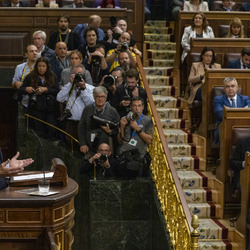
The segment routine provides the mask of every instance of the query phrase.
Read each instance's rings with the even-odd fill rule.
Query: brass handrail
[[[29,118],[36,120],[49,126],[52,127],[57,130],[63,133],[69,137],[70,138],[71,148],[72,154],[74,151],[73,143],[74,141],[79,144],[79,141],[71,135],[69,134],[65,131],[49,123],[35,117],[28,114],[24,114],[27,118],[26,128],[28,132],[29,126]]]
[[[149,86],[142,65],[141,59],[137,56],[137,61],[143,86],[147,93],[149,114],[152,118],[154,127],[153,143],[150,145],[149,150],[152,160],[151,165],[152,177],[156,187],[161,207],[162,212],[166,221],[167,230],[170,235],[172,246],[176,249],[194,250],[198,249],[198,241],[199,235],[196,230],[199,224],[198,216],[194,216],[191,224],[191,215],[178,177],[172,159],[163,131],[155,106]],[[192,233],[192,227],[194,228]]]

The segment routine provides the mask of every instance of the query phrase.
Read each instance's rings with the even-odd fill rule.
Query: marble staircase
[[[197,134],[190,133],[190,112],[186,101],[180,98],[180,85],[173,76],[173,67],[176,45],[174,41],[173,24],[165,21],[147,21],[145,25],[143,60],[144,69],[153,97],[154,102],[160,119],[166,140],[180,181],[189,207],[190,213],[198,215],[200,221],[200,225],[198,229],[200,234],[199,246],[199,250],[204,249],[208,250],[212,249],[237,250],[244,249],[245,245],[243,236],[233,228],[231,228],[226,220],[223,220],[223,202],[224,184],[218,181],[211,172],[207,170],[206,161],[206,143],[205,139]]]

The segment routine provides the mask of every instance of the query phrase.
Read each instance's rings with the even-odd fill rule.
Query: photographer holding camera
[[[102,86],[98,86],[93,90],[93,94],[95,103],[89,105],[84,109],[79,123],[78,130],[78,134],[80,147],[80,151],[85,154],[90,153],[96,152],[97,148],[101,143],[105,143],[110,145],[112,150],[113,139],[116,138],[118,131],[119,119],[119,115],[115,109],[107,101],[106,103],[107,97],[107,90]]]
[[[57,95],[57,101],[62,103],[66,103],[66,107],[60,118],[60,122],[65,122],[65,131],[77,138],[77,131],[80,118],[83,111],[86,106],[93,103],[94,101],[93,95],[93,91],[94,87],[85,82],[85,76],[84,71],[85,69],[83,65],[80,64],[73,67],[72,72],[69,83],[65,85]]]
[[[110,74],[109,73],[109,68],[107,63],[105,59],[105,47],[101,44],[97,44],[94,48],[94,52],[89,54],[88,61],[86,65],[84,62],[86,69],[90,71],[93,80],[93,84],[97,87],[100,83],[104,75]]]
[[[117,87],[124,83],[125,74],[124,69],[118,66],[112,70],[111,74],[107,75],[105,75],[100,83],[100,85],[105,87],[106,88],[108,92],[107,101],[110,103],[115,92]]]
[[[110,18],[111,29],[109,29],[107,30],[107,34],[104,39],[105,40],[109,43],[113,44],[111,45],[115,47],[116,47],[118,43],[120,35],[124,32],[127,32],[127,24],[126,20],[122,19],[117,20],[116,17],[112,16]],[[133,36],[134,35],[130,34],[130,42],[129,46],[133,46],[135,45],[135,41]]]
[[[153,124],[151,118],[143,114],[144,102],[142,98],[138,96],[132,98],[130,106],[131,110],[127,115],[121,118],[119,132],[117,136],[118,143],[120,144],[119,152],[120,172],[127,177],[134,176],[134,174],[140,176],[147,175],[148,168],[150,163],[147,152],[147,146],[152,143],[153,135]]]
[[[130,104],[131,104],[130,100],[134,97],[138,96],[142,98],[145,104],[146,102],[147,104],[147,95],[145,90],[138,84],[139,82],[139,72],[135,69],[130,69],[125,75],[125,84],[118,87],[117,86],[116,92],[115,92],[111,101],[111,105],[116,108],[120,116],[121,117],[125,116],[130,110]],[[147,105],[144,106],[143,114],[147,114]]]
[[[131,47],[131,49],[129,46],[131,38],[130,34],[128,32],[124,32],[120,35],[118,44],[116,49],[109,50],[107,53],[107,57],[106,60],[111,66],[111,70],[116,67],[120,65],[118,59],[118,53],[127,51],[131,62],[131,68],[136,68],[137,66],[136,59],[136,55],[142,56],[142,53],[136,48]]]
[[[106,178],[115,177],[115,176],[117,169],[117,164],[116,160],[112,157],[110,148],[108,144],[104,143],[103,143],[98,146],[98,148],[97,153],[87,160],[84,160],[83,164],[80,168],[80,173],[87,174],[91,178],[95,177],[94,176],[94,168],[96,164],[96,176],[97,178],[104,177]]]

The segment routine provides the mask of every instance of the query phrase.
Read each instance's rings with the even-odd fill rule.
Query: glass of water
[[[39,179],[41,180],[38,180],[38,185],[39,193],[43,195],[46,194],[50,193],[49,192],[50,186],[50,180],[43,179]]]

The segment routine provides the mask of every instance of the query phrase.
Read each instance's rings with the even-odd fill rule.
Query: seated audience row
[[[191,38],[215,38],[212,27],[209,26],[208,23],[207,19],[204,13],[200,12],[197,13],[195,13],[192,20],[192,24],[184,29],[184,32],[181,41],[181,43],[183,50],[181,58],[181,62],[183,63],[187,55],[190,50],[190,42]],[[229,28],[227,34],[222,34],[223,37],[234,38],[244,38],[244,31],[242,23],[240,19],[238,18],[233,18],[230,23]]]
[[[119,0],[97,0],[93,3],[93,7],[100,8],[120,8],[121,6]],[[59,8],[58,4],[50,2],[52,1],[50,0],[42,0],[42,2],[35,5],[35,7],[42,8]],[[23,2],[18,0],[10,0],[10,3],[2,6],[5,7],[29,7],[29,5],[27,2]],[[84,0],[74,0],[72,4],[63,6],[63,8],[86,8],[88,7],[84,6]]]

